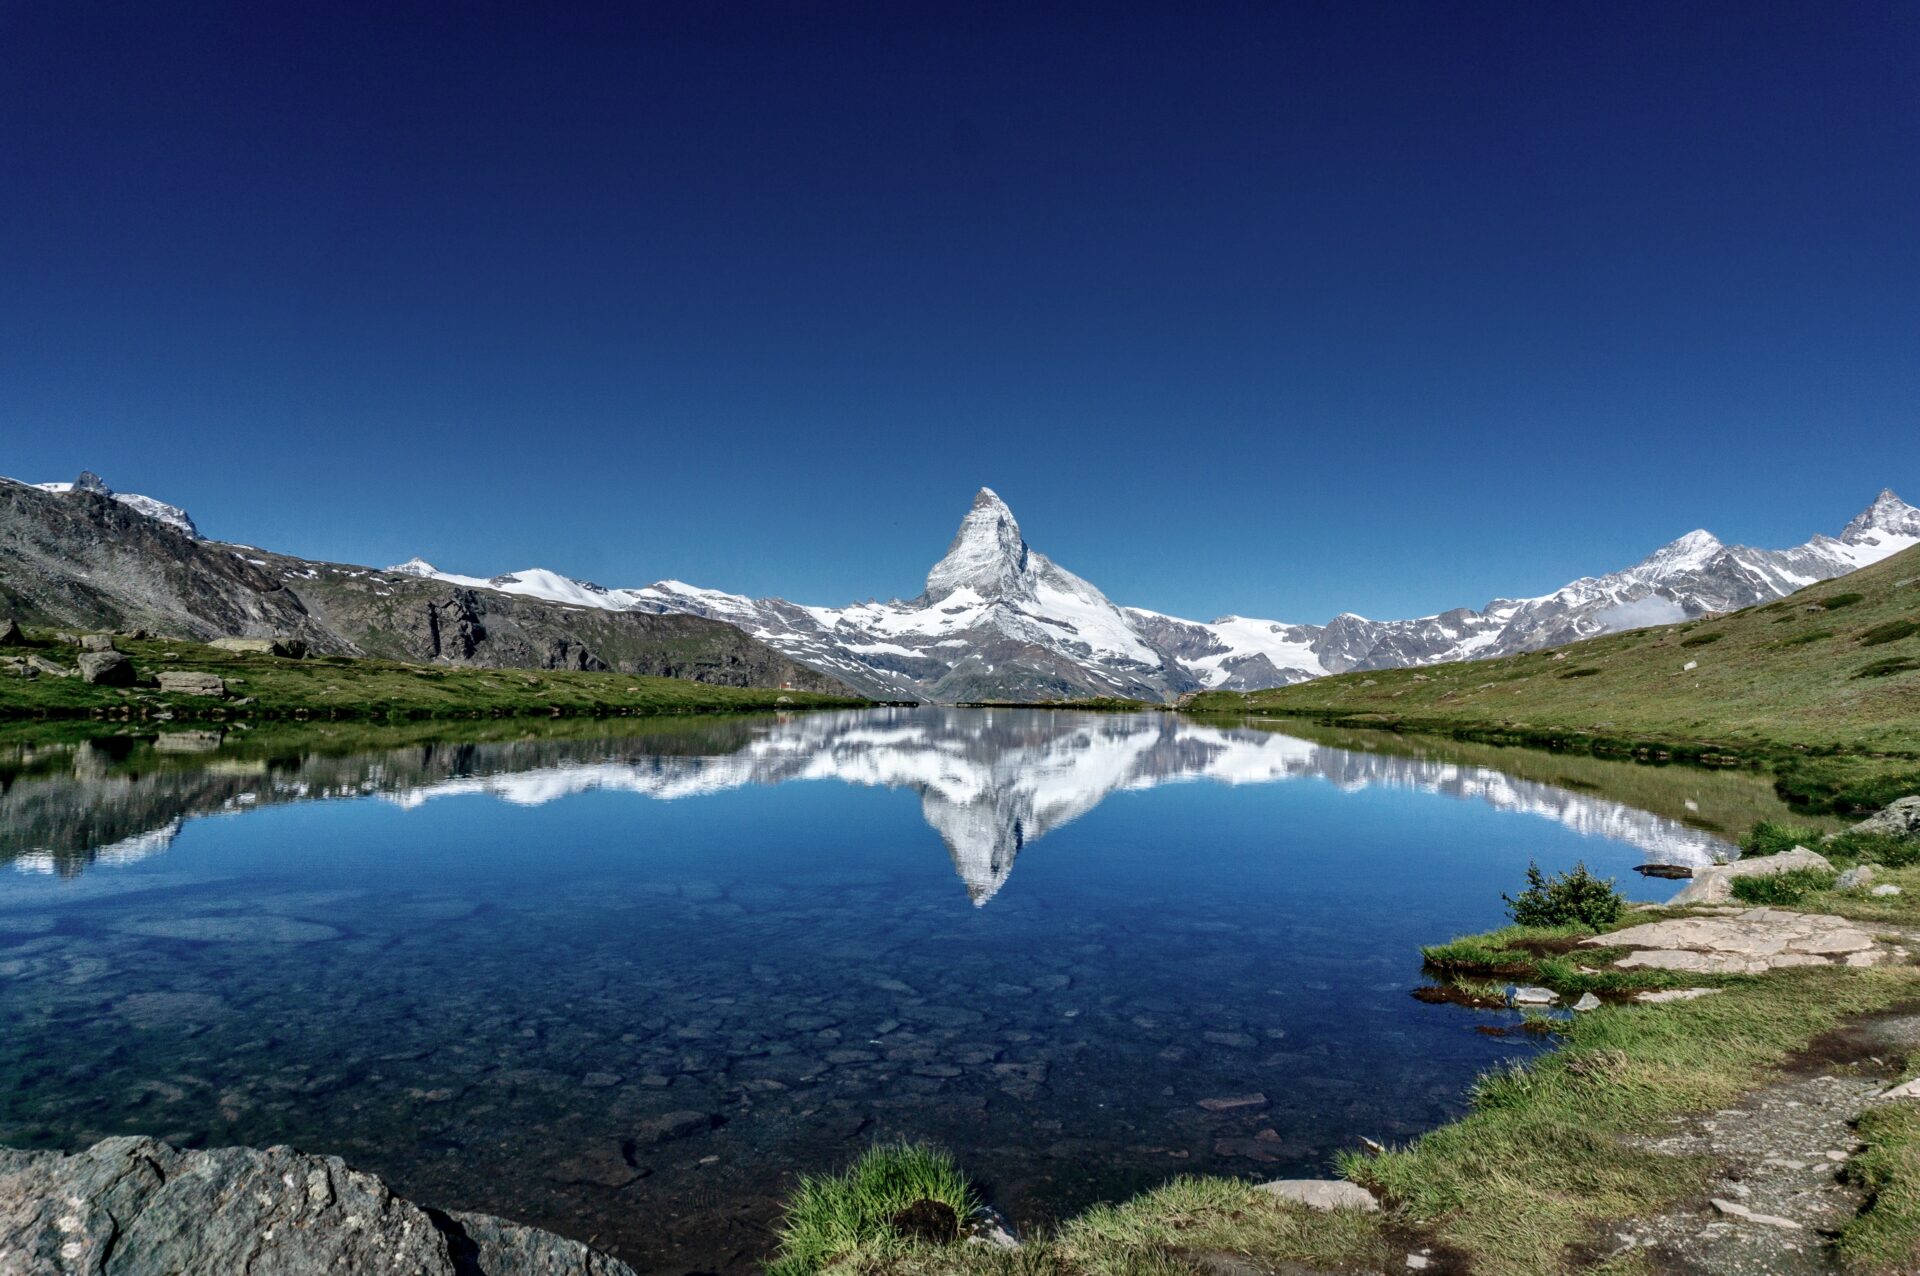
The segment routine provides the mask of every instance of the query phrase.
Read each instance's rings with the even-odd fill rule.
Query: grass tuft
[[[1732,897],[1744,903],[1766,906],[1788,906],[1800,903],[1810,894],[1831,889],[1836,879],[1835,872],[1816,868],[1798,868],[1775,874],[1734,878],[1730,883]]]
[[[964,1227],[981,1204],[973,1188],[946,1151],[919,1144],[901,1143],[871,1147],[843,1174],[803,1177],[794,1192],[779,1229],[779,1250],[768,1270],[771,1276],[805,1276],[857,1257],[876,1260],[927,1246],[902,1236],[893,1225],[894,1216],[919,1201],[933,1201],[949,1207]]]

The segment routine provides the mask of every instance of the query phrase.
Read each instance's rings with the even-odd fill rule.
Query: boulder
[[[1549,989],[1532,986],[1520,986],[1507,988],[1507,1000],[1514,1005],[1551,1005],[1559,1000],[1558,995]]]
[[[115,651],[113,636],[109,634],[88,634],[81,637],[80,646],[83,651],[97,653]]]
[[[160,691],[169,693],[200,696],[225,697],[226,689],[223,679],[216,675],[200,672],[171,670],[161,672],[156,675]]]
[[[1339,1180],[1290,1179],[1271,1181],[1257,1185],[1255,1190],[1318,1210],[1353,1209],[1370,1212],[1379,1211],[1379,1203],[1371,1193],[1357,1184]]]
[[[1856,825],[1855,831],[1906,837],[1920,837],[1920,794],[1898,799],[1879,812]]]
[[[243,1271],[259,1276],[306,1276],[327,1271],[374,1276],[633,1276],[629,1267],[576,1241],[478,1214],[430,1211],[394,1195],[377,1177],[348,1168],[339,1158],[311,1156],[289,1148],[182,1150],[146,1137],[109,1138],[78,1154],[0,1149],[0,1272],[93,1272],[108,1276],[220,1276]]]
[[[1894,884],[1889,883],[1873,886],[1869,894],[1879,897],[1885,897],[1896,896],[1902,894],[1902,888]]]
[[[1778,874],[1797,869],[1832,870],[1832,864],[1824,857],[1804,847],[1796,847],[1788,851],[1770,856],[1744,858],[1727,864],[1698,869],[1689,884],[1669,901],[1669,906],[1722,903],[1732,898],[1732,882],[1735,878]]]
[[[244,654],[259,654],[296,659],[305,657],[307,649],[305,642],[295,639],[234,637],[224,637],[213,640],[209,645],[219,650]]]
[[[77,660],[80,675],[84,681],[90,684],[114,687],[132,686],[135,681],[135,671],[132,662],[123,654],[109,650],[104,652],[90,651],[81,653]]]
[[[0,618],[0,646],[14,646],[23,644],[25,640],[16,622],[9,618]]]
[[[67,677],[74,676],[76,670],[35,654],[29,654],[25,660],[28,668],[41,674],[56,677]]]
[[[1874,867],[1870,865],[1860,865],[1841,872],[1834,883],[1835,889],[1844,890],[1862,888],[1872,883],[1876,875]]]
[[[1572,1009],[1577,1012],[1590,1012],[1600,1008],[1602,1004],[1599,998],[1591,992],[1586,992],[1573,1004]]]

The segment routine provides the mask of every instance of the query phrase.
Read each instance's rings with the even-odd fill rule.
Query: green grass
[[[768,1269],[780,1276],[823,1271],[898,1276],[1186,1276],[1218,1271],[1213,1255],[1272,1268],[1292,1263],[1325,1273],[1394,1270],[1409,1241],[1430,1237],[1478,1276],[1551,1276],[1595,1268],[1580,1258],[1597,1231],[1616,1221],[1660,1211],[1705,1185],[1709,1162],[1654,1152],[1638,1141],[1665,1132],[1675,1116],[1730,1106],[1816,1037],[1853,1017],[1887,1009],[1920,993],[1920,972],[1905,967],[1861,970],[1834,967],[1723,981],[1721,994],[1687,1003],[1613,1006],[1561,1025],[1561,1047],[1527,1064],[1495,1071],[1476,1084],[1471,1114],[1397,1149],[1341,1157],[1342,1174],[1375,1190],[1388,1206],[1382,1214],[1304,1211],[1229,1179],[1181,1178],[1118,1205],[1098,1206],[1010,1254],[975,1246],[917,1247],[877,1223],[906,1194],[869,1192],[841,1178],[807,1181],[788,1215],[807,1229]],[[1920,1230],[1920,1124],[1884,1117],[1885,1125],[1862,1125],[1870,1147],[1857,1172],[1870,1177],[1877,1203],[1841,1237],[1842,1252],[1887,1270],[1904,1270],[1889,1258],[1911,1254]],[[938,1178],[951,1186],[959,1176],[942,1160]]]
[[[1847,1163],[1847,1179],[1871,1194],[1868,1207],[1842,1229],[1836,1248],[1844,1261],[1855,1270],[1902,1272],[1920,1271],[1920,1105],[1906,1102],[1873,1106],[1860,1118],[1855,1132],[1866,1146]]]
[[[21,677],[0,672],[0,718],[100,717],[150,720],[158,717],[380,719],[695,713],[863,705],[866,700],[793,690],[721,686],[684,679],[609,673],[425,666],[394,661],[319,655],[299,660],[230,652],[183,640],[117,640],[145,680],[162,669],[216,673],[229,683],[227,699],[163,694],[151,686],[118,689],[88,685],[76,677]],[[41,635],[31,652],[71,668],[77,649]]]
[[[1782,907],[1798,905],[1810,895],[1831,889],[1838,877],[1834,872],[1816,868],[1800,868],[1774,874],[1734,878],[1729,885],[1734,900],[1751,905]]]
[[[1920,632],[1920,621],[1902,619],[1875,626],[1865,631],[1859,639],[1862,646],[1874,646],[1902,640]]]
[[[1189,707],[1199,712],[1276,714],[1350,727],[1380,728],[1631,757],[1762,764],[1776,770],[1782,793],[1812,809],[1865,810],[1903,792],[1920,791],[1920,656],[1874,657],[1920,605],[1920,547],[1847,576],[1843,591],[1820,585],[1773,604],[1699,622],[1604,636],[1552,651],[1447,665],[1350,673],[1256,693],[1208,692],[1194,698]]]
[[[1464,1253],[1480,1276],[1542,1276],[1569,1270],[1576,1250],[1606,1221],[1653,1212],[1702,1184],[1703,1163],[1657,1154],[1629,1140],[1660,1132],[1673,1115],[1728,1106],[1794,1051],[1848,1017],[1884,1009],[1920,989],[1920,976],[1908,969],[1864,971],[1829,969],[1789,972],[1726,987],[1718,996],[1664,1006],[1623,1006],[1576,1018],[1567,1026],[1561,1048],[1529,1065],[1492,1074],[1478,1083],[1471,1115],[1388,1154],[1344,1157],[1342,1171],[1392,1198],[1409,1220],[1430,1227],[1440,1242]]]
[[[951,1209],[961,1225],[968,1223],[980,1204],[974,1189],[946,1152],[916,1144],[897,1144],[872,1147],[843,1174],[804,1177],[793,1192],[779,1228],[779,1249],[768,1270],[776,1276],[807,1276],[837,1264],[877,1262],[924,1246],[901,1234],[894,1226],[895,1216],[918,1201],[935,1201]]]

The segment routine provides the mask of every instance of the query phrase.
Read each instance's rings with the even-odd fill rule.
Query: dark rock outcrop
[[[0,479],[0,609],[30,624],[154,632],[202,641],[236,637],[271,640],[284,650],[496,668],[601,671],[684,678],[716,685],[772,687],[849,694],[847,684],[791,659],[726,622],[695,616],[599,610],[347,565],[323,563],[200,538],[83,482],[61,493]]]
[[[103,652],[83,652],[76,658],[80,675],[86,683],[124,688],[135,683],[135,671],[131,661],[123,654],[111,650]]]
[[[630,1267],[583,1244],[483,1215],[428,1210],[396,1196],[375,1176],[350,1169],[339,1158],[311,1156],[286,1147],[186,1151],[143,1137],[110,1138],[79,1154],[0,1150],[0,1276],[230,1276],[311,1276],[339,1272],[380,1276],[632,1276]]]

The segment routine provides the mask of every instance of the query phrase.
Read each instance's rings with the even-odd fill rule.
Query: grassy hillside
[[[0,670],[0,717],[182,717],[457,718],[530,715],[687,713],[862,705],[864,700],[797,690],[721,686],[681,679],[592,672],[459,668],[320,655],[301,660],[230,652],[183,640],[118,640],[116,646],[130,657],[144,684],[161,670],[215,673],[226,681],[226,698],[161,693],[152,684],[119,689],[85,684],[79,677],[24,676]],[[37,632],[28,646],[0,649],[0,656],[35,656],[71,668],[79,655],[74,647]]]
[[[1920,548],[1842,578],[1818,584],[1785,599],[1710,619],[1605,636],[1553,650],[1498,659],[1409,669],[1355,672],[1255,694],[1211,692],[1194,699],[1192,711],[1299,715],[1328,722],[1644,755],[1766,761],[1782,768],[1789,789],[1806,798],[1866,806],[1920,786]]]

